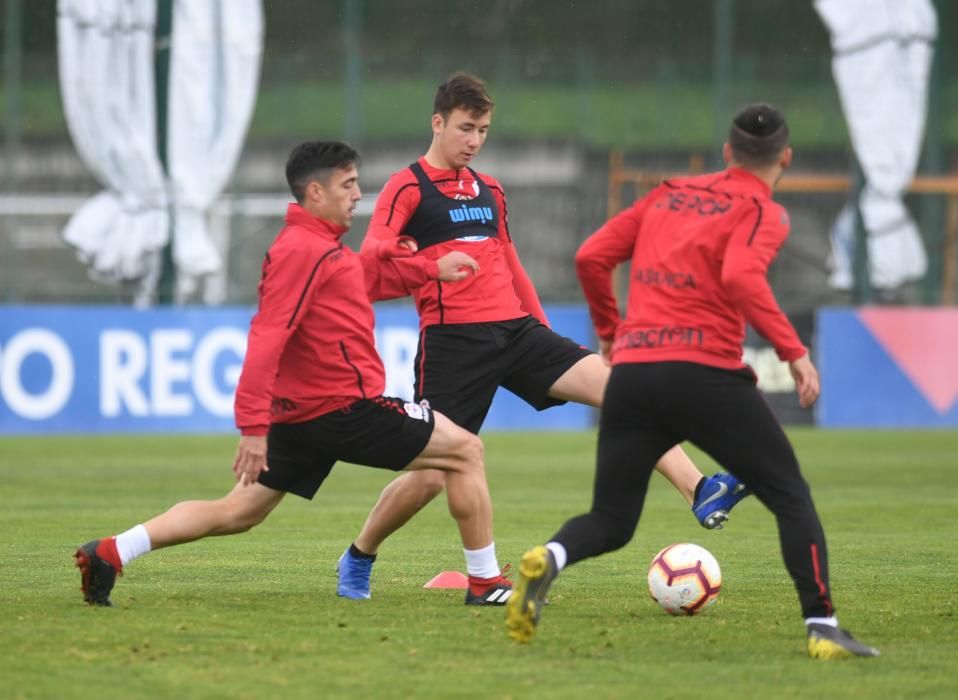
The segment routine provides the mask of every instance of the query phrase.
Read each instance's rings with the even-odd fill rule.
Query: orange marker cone
[[[441,572],[424,584],[423,588],[467,589],[468,581],[466,575],[457,571],[445,571]]]

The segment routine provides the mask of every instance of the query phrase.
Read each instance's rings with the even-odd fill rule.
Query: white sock
[[[501,572],[497,561],[494,542],[483,549],[473,550],[464,549],[467,567],[467,572],[469,576],[481,578],[493,578],[499,576]]]
[[[838,622],[837,617],[833,616],[828,617],[811,617],[805,619],[805,625],[818,624],[825,625],[838,628]]]
[[[144,525],[140,524],[123,533],[118,535],[115,539],[118,553],[121,559],[121,565],[125,567],[130,562],[142,555],[151,551],[151,542],[147,531]]]
[[[565,547],[558,542],[550,541],[544,546],[553,554],[557,567],[557,571],[561,571],[566,565],[568,557]]]

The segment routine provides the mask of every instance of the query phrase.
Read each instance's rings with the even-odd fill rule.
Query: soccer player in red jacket
[[[267,252],[259,285],[259,307],[251,323],[247,350],[235,397],[236,425],[242,431],[232,468],[238,484],[220,500],[183,502],[118,536],[94,540],[78,548],[74,554],[86,603],[108,606],[116,576],[132,560],[152,550],[213,536],[244,532],[263,521],[288,492],[311,500],[337,460],[392,470],[438,469],[446,477],[449,509],[459,526],[471,585],[499,604],[509,598],[510,584],[501,577],[492,536],[492,514],[479,438],[425,406],[382,395],[385,387],[384,367],[374,347],[372,300],[408,295],[410,282],[420,285],[437,278],[450,283],[470,277],[476,265],[465,253],[451,252],[438,260],[410,257],[412,250],[395,245],[380,245],[369,255],[357,255],[341,242],[360,197],[356,152],[344,143],[306,142],[292,151],[286,166],[287,180],[297,203],[289,205],[285,225]]]
[[[524,643],[533,637],[549,585],[565,566],[621,548],[634,536],[654,462],[676,443],[690,440],[743,480],[776,517],[784,561],[796,587],[807,627],[809,655],[816,658],[878,655],[837,626],[831,594],[824,533],[792,447],[757,388],[754,374],[742,361],[746,322],[767,338],[791,370],[802,407],[809,407],[819,395],[819,376],[790,322],[779,308],[767,280],[767,269],[790,231],[787,211],[771,199],[772,189],[792,158],[787,126],[781,113],[767,104],[753,104],[735,116],[723,154],[729,168],[719,173],[667,180],[610,221],[583,243],[576,257],[577,272],[599,337],[611,345],[612,373],[601,414],[592,510],[567,521],[545,546],[534,547],[522,556],[519,581],[507,608],[507,628],[511,638]],[[626,318],[620,318],[612,284],[614,266],[632,260]]]
[[[435,259],[454,249],[465,249],[478,262],[479,273],[453,286],[436,280],[412,290],[420,317],[421,334],[415,365],[415,400],[424,400],[470,432],[478,434],[498,388],[503,386],[540,411],[568,400],[599,407],[610,371],[603,358],[552,331],[534,288],[520,262],[509,230],[506,199],[500,182],[469,167],[485,142],[494,106],[481,79],[457,72],[438,88],[432,118],[432,143],[424,156],[391,177],[381,192],[362,248],[366,250],[404,238],[414,240],[421,257]],[[382,542],[443,490],[443,475],[437,471],[403,475],[386,486],[358,536],[340,560],[338,594],[352,598],[369,598],[371,566]],[[719,528],[733,506],[749,492],[729,473],[705,478],[678,445],[661,456],[658,468],[687,500],[700,524],[708,528]]]

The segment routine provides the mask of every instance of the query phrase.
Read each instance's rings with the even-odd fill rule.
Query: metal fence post
[[[21,82],[22,50],[21,39],[22,23],[21,0],[7,0],[5,8],[4,57],[4,117],[5,123],[4,150],[6,190],[10,193],[15,193],[18,188],[18,175],[17,164],[20,152],[21,98]],[[13,218],[3,242],[4,276],[6,282],[2,291],[6,301],[11,302],[16,298],[18,267],[15,259],[17,219]]]
[[[343,132],[346,140],[354,146],[358,145],[364,130],[362,96],[362,58],[361,54],[362,0],[344,0],[344,15],[343,32],[345,48],[344,93],[344,125]]]
[[[712,152],[707,160],[710,166],[722,167],[721,148],[726,136],[726,132],[731,116],[730,86],[733,78],[734,28],[734,0],[715,0],[713,7],[713,37],[714,41],[713,66],[713,127]]]
[[[156,137],[158,156],[164,172],[168,173],[167,143],[168,137],[168,106],[173,0],[158,0],[155,33],[155,71]],[[170,207],[169,241],[163,249],[160,276],[157,286],[157,303],[167,305],[173,303],[176,272],[173,260],[173,208]]]
[[[865,184],[865,177],[862,169],[857,159],[853,157],[853,173],[851,191],[851,202],[854,214],[854,249],[853,272],[854,277],[853,286],[853,303],[858,306],[870,303],[872,296],[868,250],[868,235],[865,228],[861,208],[861,197]]]
[[[944,71],[943,66],[947,64],[950,33],[940,28],[950,27],[949,1],[936,0],[939,28],[929,79],[924,144],[922,155],[923,166],[920,170],[930,174],[942,174],[945,169],[943,132],[946,122],[942,117],[943,103]],[[943,255],[946,238],[944,231],[945,223],[945,203],[948,197],[926,196],[920,198],[919,213],[919,229],[928,252],[929,266],[921,285],[921,300],[923,304],[930,305],[941,303],[944,259]]]

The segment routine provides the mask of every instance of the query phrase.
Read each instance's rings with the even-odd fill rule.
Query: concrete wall
[[[509,144],[498,141],[489,144],[476,163],[479,170],[492,174],[502,182],[508,196],[510,229],[526,268],[545,300],[562,302],[581,300],[571,261],[577,247],[606,217],[608,153],[592,152],[568,143]],[[68,219],[72,203],[100,190],[69,147],[35,147],[23,152],[19,165],[21,194],[0,196],[5,205],[0,210],[0,300],[22,302],[125,302],[123,291],[93,282],[58,233]],[[262,208],[253,216],[233,215],[226,221],[229,235],[225,300],[229,303],[250,303],[254,298],[262,256],[281,225],[285,199],[283,170],[289,144],[247,149],[227,195],[240,198],[252,195],[274,197],[277,206]],[[827,288],[828,230],[844,199],[838,195],[788,195],[781,198],[792,215],[793,233],[769,275],[784,307],[791,311],[849,302],[847,296]],[[411,163],[424,150],[426,144],[363,148],[362,187],[371,201],[391,173]],[[630,158],[630,165],[665,171],[682,171],[688,154],[659,153]],[[10,215],[30,192],[54,197],[60,203],[48,214]],[[346,240],[353,247],[360,243],[369,218],[358,217]],[[836,170],[834,159],[821,159],[820,169]],[[803,169],[815,169],[814,161],[802,164]]]

